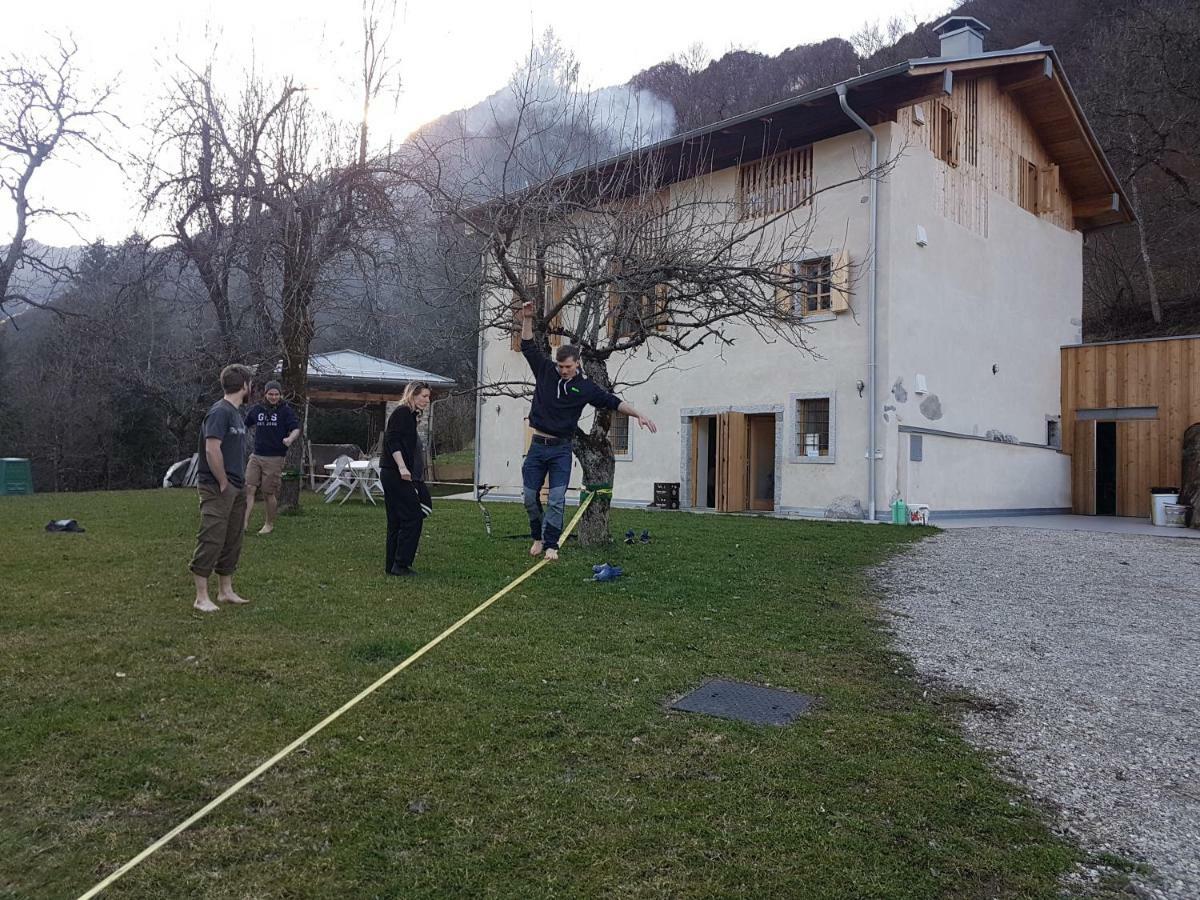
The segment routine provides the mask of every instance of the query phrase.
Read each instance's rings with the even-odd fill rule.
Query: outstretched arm
[[[637,420],[641,428],[648,430],[652,433],[656,433],[657,429],[656,425],[650,418],[639,412],[627,402],[622,401],[617,408],[617,411]]]

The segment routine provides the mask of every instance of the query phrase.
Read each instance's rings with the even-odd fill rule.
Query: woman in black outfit
[[[431,390],[428,384],[414,381],[406,386],[401,402],[389,418],[384,435],[380,466],[387,517],[386,572],[391,575],[408,576],[415,574],[411,568],[419,542],[426,509],[431,507],[430,495],[424,483],[423,461],[424,456],[417,428],[418,419],[430,404]]]

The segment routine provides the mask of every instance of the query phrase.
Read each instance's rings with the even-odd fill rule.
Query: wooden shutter
[[[690,420],[691,442],[691,507],[696,508],[701,507],[699,492],[700,458],[699,453],[699,442],[702,418],[693,416]]]
[[[745,414],[736,412],[728,412],[717,415],[718,446],[717,461],[717,507],[720,512],[741,512],[747,508],[747,481],[748,477],[747,452],[747,428]]]
[[[655,288],[655,329],[660,332],[666,331],[668,327],[669,307],[669,289],[667,284],[658,284]]]
[[[1037,188],[1037,214],[1045,215],[1053,211],[1057,205],[1059,189],[1059,167],[1055,164],[1038,167]]]
[[[1073,511],[1081,515],[1096,515],[1096,500],[1095,421],[1088,420],[1074,422],[1072,462],[1072,489]]]
[[[848,254],[843,251],[834,256],[831,261],[831,309],[835,312],[847,311],[850,307],[850,287],[851,283],[850,258]]]
[[[544,312],[548,312],[561,302],[565,291],[565,280],[558,276],[551,276],[548,280],[547,298]],[[563,316],[561,311],[546,324],[549,329],[558,329],[562,327]],[[548,337],[550,345],[556,347],[562,344],[562,335],[551,332]]]
[[[957,112],[952,110],[947,110],[948,116],[948,133],[944,137],[946,141],[946,161],[949,165],[957,167],[959,163],[959,153],[958,126],[959,116]]]
[[[510,327],[510,348],[515,351],[520,351],[521,347],[521,323],[520,310],[522,305],[522,301],[518,292],[513,291],[510,306],[512,313],[512,321]]]
[[[783,317],[790,317],[795,315],[795,291],[783,286],[777,286],[775,290],[775,301],[778,314]],[[780,278],[789,279],[795,275],[795,263],[785,262],[778,265],[775,270]]]

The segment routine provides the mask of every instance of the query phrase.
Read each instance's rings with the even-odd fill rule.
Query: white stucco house
[[[819,289],[794,299],[809,326],[810,355],[745,330],[730,348],[702,347],[687,354],[685,365],[660,371],[624,397],[658,421],[657,435],[618,422],[612,433],[617,456],[614,503],[650,504],[656,483],[679,483],[681,507],[821,516],[832,508],[885,519],[893,498],[929,505],[936,515],[1070,510],[1070,460],[1059,452],[1060,347],[1081,339],[1082,239],[1091,230],[1131,220],[1128,205],[1051,47],[1041,44],[984,52],[984,24],[956,16],[940,23],[941,56],[912,60],[664,141],[652,150],[669,155],[703,139],[714,149],[711,170],[698,176],[709,193],[750,203],[764,167],[788,155],[783,177],[830,185],[852,179],[874,159],[895,159],[887,176],[819,194],[809,253],[789,262],[819,275],[846,264],[853,275],[853,294]],[[497,485],[490,496],[518,496],[528,400],[481,396],[477,418],[476,484]],[[481,384],[528,379],[528,369],[507,332],[485,332],[479,350]],[[696,187],[680,180],[668,186],[673,198]],[[626,365],[650,370],[653,361],[634,357]]]

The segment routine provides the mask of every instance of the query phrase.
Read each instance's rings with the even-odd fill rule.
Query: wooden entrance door
[[[1074,429],[1072,462],[1073,510],[1077,515],[1096,515],[1096,507],[1095,422],[1086,420],[1074,422]]]
[[[725,512],[742,512],[748,508],[748,480],[749,476],[747,455],[748,431],[745,413],[727,412],[717,415],[717,510]]]

